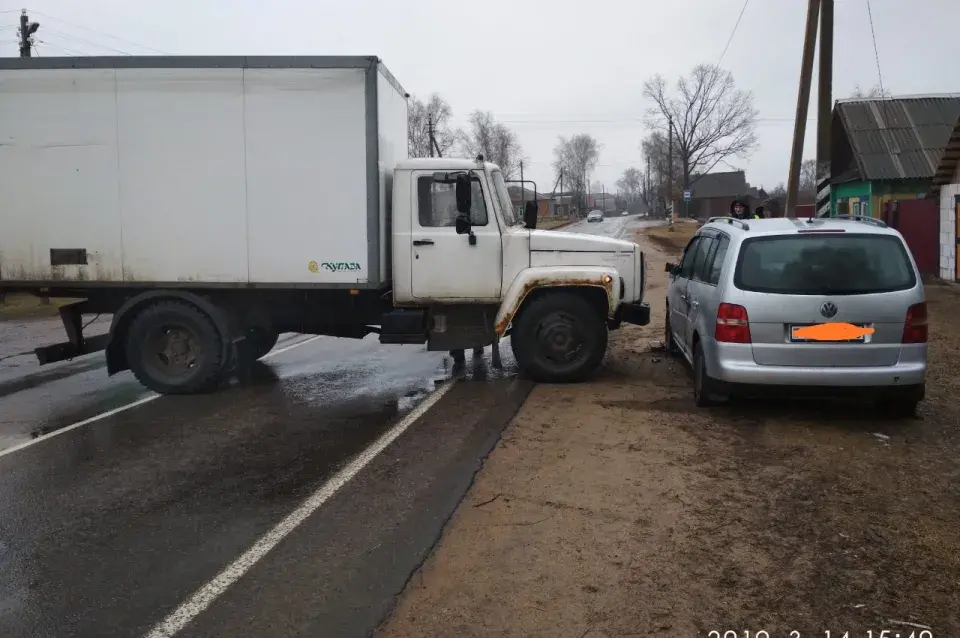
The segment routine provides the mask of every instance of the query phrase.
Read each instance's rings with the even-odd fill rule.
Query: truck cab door
[[[455,222],[457,217],[456,184],[435,181],[433,172],[419,171],[413,174],[411,236],[411,283],[412,297],[418,300],[459,302],[480,301],[498,301],[501,295],[502,277],[502,240],[497,218],[493,211],[492,200],[481,174],[472,179],[471,218],[475,244],[471,245],[468,235],[456,233]]]

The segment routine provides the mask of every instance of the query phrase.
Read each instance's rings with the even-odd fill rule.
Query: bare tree
[[[875,85],[865,92],[858,83],[850,97],[853,98],[868,99],[887,98],[891,97],[891,92],[887,89],[883,88],[878,85]]]
[[[768,199],[775,200],[781,199],[785,199],[787,194],[786,186],[782,182],[769,191],[768,195]]]
[[[672,119],[674,135],[674,154],[680,163],[682,188],[690,188],[692,175],[707,173],[720,162],[732,157],[747,158],[758,143],[756,132],[757,112],[753,106],[753,95],[748,91],[737,89],[731,73],[713,65],[699,65],[694,67],[689,76],[678,79],[675,92],[672,96],[666,79],[658,74],[644,84],[644,96],[654,104],[647,112],[648,125],[666,139],[669,127],[668,121]]]
[[[469,119],[469,130],[461,136],[463,150],[466,155],[473,156],[483,154],[485,159],[498,165],[503,173],[505,179],[515,179],[518,175],[520,163],[523,159],[523,151],[516,134],[505,125],[496,121],[492,113],[477,110],[472,113]]]
[[[815,194],[817,189],[817,163],[816,159],[808,159],[802,161],[799,188],[800,193]]]
[[[600,145],[598,141],[589,134],[577,134],[570,138],[559,137],[558,142],[554,150],[554,169],[558,177],[562,172],[564,184],[569,184],[570,189],[578,199],[581,212],[586,206],[586,198],[589,174],[593,171],[599,158]]]
[[[429,124],[431,116],[434,128],[434,135],[441,155],[446,155],[448,150],[452,148],[460,133],[450,128],[450,121],[452,114],[451,106],[438,94],[434,93],[430,96],[429,100],[425,103],[415,97],[411,97],[408,103],[408,149],[410,157],[418,158],[431,156],[429,132]]]
[[[640,195],[642,188],[643,175],[640,170],[634,167],[628,167],[623,173],[616,183],[617,188],[622,192],[623,196],[628,202],[632,202]]]

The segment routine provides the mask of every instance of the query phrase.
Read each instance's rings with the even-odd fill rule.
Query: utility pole
[[[434,157],[434,130],[433,125],[432,114],[428,112],[428,133],[429,153],[431,158]]]
[[[30,22],[27,14],[27,10],[23,9],[20,17],[19,40],[19,50],[21,58],[30,58],[31,54],[33,42],[31,37],[38,29],[40,25],[36,22]]]
[[[832,93],[833,48],[834,30],[834,0],[820,0],[819,64],[818,75],[818,119],[816,188],[815,211],[814,217],[829,214],[830,210],[831,147],[833,102]]]
[[[672,226],[674,214],[672,206],[672,198],[673,178],[672,174],[673,164],[673,126],[672,117],[668,115],[668,151],[667,174],[667,187],[666,200]]]
[[[799,182],[811,87],[814,54],[816,42],[818,17],[820,6],[820,0],[809,0],[804,41],[793,144],[790,161],[790,171],[788,177],[787,199],[784,213],[785,217],[795,217],[795,212],[799,186]]]
[[[559,174],[560,195],[560,199],[561,211],[563,211],[563,172],[563,168],[561,168]]]

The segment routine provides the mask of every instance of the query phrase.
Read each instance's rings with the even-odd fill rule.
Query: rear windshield
[[[799,235],[749,239],[742,244],[734,279],[735,286],[741,290],[770,293],[818,295],[865,294],[911,289],[916,285],[916,277],[908,255],[900,239],[896,236],[839,233],[835,234]]]

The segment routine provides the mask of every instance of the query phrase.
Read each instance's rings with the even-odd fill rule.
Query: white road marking
[[[414,409],[314,492],[296,509],[262,537],[256,543],[219,573],[215,578],[199,589],[186,601],[159,623],[147,634],[145,638],[171,638],[183,629],[311,515],[348,483],[365,467],[454,387],[457,379],[453,379],[430,395]]]
[[[0,457],[7,455],[78,428],[104,419],[147,403],[162,396],[151,392],[145,396],[135,401],[72,424],[44,435],[0,451]],[[322,337],[320,336],[313,336],[288,346],[270,352],[260,359],[267,359],[312,342]]]

